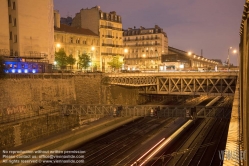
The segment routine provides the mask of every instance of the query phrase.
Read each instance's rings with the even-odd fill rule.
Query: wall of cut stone
[[[145,102],[146,98],[146,96],[140,96],[139,93],[139,89],[136,87],[128,87],[120,86],[108,85],[110,86],[106,86],[106,103],[109,104],[126,105],[135,105],[140,104]]]
[[[101,74],[89,74],[85,75],[76,75],[72,77],[60,78],[49,78],[45,79],[37,78],[32,78],[0,79],[0,120],[2,120],[0,128],[0,134],[5,136],[0,138],[0,149],[18,146],[33,141],[42,137],[61,132],[62,131],[79,125],[79,116],[71,114],[67,116],[55,113],[59,108],[59,104],[69,104],[73,103],[84,104],[107,104],[130,105],[135,105],[142,102],[143,98],[139,96],[137,88],[110,85],[106,84]],[[11,124],[10,122],[16,122]]]
[[[106,102],[106,98],[105,85],[101,85],[102,78],[101,74],[90,74],[86,75],[76,75],[74,79],[75,83],[75,88],[77,103],[80,104],[105,104]]]
[[[74,80],[73,78],[63,79],[28,79],[22,78],[24,79],[4,79],[0,80],[0,113],[9,110],[9,112],[14,113],[16,109],[16,112],[21,111],[17,109],[22,106],[31,105],[29,104],[43,106],[41,107],[53,106],[59,103],[71,103],[76,101],[76,96],[75,91]],[[24,111],[26,110],[21,110]]]
[[[53,135],[77,126],[79,125],[79,117],[76,115],[67,115],[69,116],[58,114],[46,114],[48,115],[43,115],[32,118],[26,119],[22,121],[21,121],[17,124],[4,125],[0,126],[0,149],[4,149],[6,150],[13,147],[28,143],[35,140],[42,138],[49,135]]]

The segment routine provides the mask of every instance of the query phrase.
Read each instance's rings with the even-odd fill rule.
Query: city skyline
[[[190,51],[198,55],[201,55],[201,49],[204,57],[212,59],[221,59],[223,63],[228,58],[228,48],[233,47],[230,51],[230,62],[235,65],[237,64],[237,56],[231,52],[234,48],[238,50],[239,40],[239,30],[243,7],[244,0],[235,1],[231,0],[226,1],[226,3],[214,0],[206,1],[188,0],[183,2],[170,0],[164,1],[160,0],[150,1],[146,0],[140,1],[123,0],[119,1],[107,0],[103,1],[97,0],[92,1],[80,0],[68,1],[70,0],[54,0],[54,9],[59,11],[62,17],[72,16],[73,17],[82,9],[91,8],[95,6],[100,6],[100,9],[105,12],[115,11],[122,17],[123,29],[138,27],[143,26],[147,28],[153,27],[156,24],[163,28],[167,34],[169,41],[169,46],[177,48],[186,51]]]

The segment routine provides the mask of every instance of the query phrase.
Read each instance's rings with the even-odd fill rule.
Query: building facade
[[[164,54],[168,54],[168,39],[166,33],[157,25],[156,24],[154,28],[145,28],[141,26],[138,30],[135,26],[134,29],[130,28],[129,28],[123,32],[123,37],[125,56],[124,60],[125,62],[125,69],[130,70],[152,70],[154,71],[163,70],[163,67],[161,61],[161,55]]]
[[[0,13],[1,13],[0,42],[0,49],[5,49],[5,53],[11,56],[18,57],[42,58],[47,60],[52,64],[54,57],[54,49],[53,45],[54,41],[53,19],[53,0],[44,0],[40,1],[26,0],[8,0],[4,1],[1,1]]]
[[[201,68],[209,68],[213,69],[216,67],[214,66],[222,65],[218,63],[218,62],[211,59],[208,59],[202,56],[197,55],[193,53],[184,51],[176,48],[170,47],[168,47],[168,54],[163,54],[162,57],[163,70],[167,71],[172,70],[197,70]]]
[[[79,27],[87,29],[89,29],[95,33],[99,36],[100,44],[99,42],[100,54],[100,66],[102,70],[103,71],[108,72],[112,71],[112,69],[108,64],[108,62],[112,61],[113,56],[119,55],[120,57],[120,61],[123,61],[123,53],[124,55],[123,46],[123,42],[122,21],[121,16],[117,15],[115,11],[108,13],[101,11],[99,6],[97,6],[90,9],[81,9],[79,13],[76,13],[76,15],[73,19],[72,24],[73,27]]]
[[[85,54],[89,55],[91,59],[91,64],[90,69],[93,70],[101,70],[100,66],[101,58],[100,60],[99,36],[93,32],[91,30],[78,27],[74,27],[64,24],[60,24],[60,16],[58,12],[59,11],[54,11],[55,18],[54,37],[54,43],[55,51],[57,51],[62,48],[63,48],[67,56],[71,54],[76,59],[76,63],[73,67],[73,69],[80,69],[80,68],[77,62],[78,60],[78,55]]]
[[[10,47],[9,41],[10,43],[9,34],[9,30],[8,9],[9,11],[8,6],[8,1],[2,1],[0,7],[0,13],[1,17],[0,18],[1,22],[0,31],[0,54],[8,54],[8,51]]]

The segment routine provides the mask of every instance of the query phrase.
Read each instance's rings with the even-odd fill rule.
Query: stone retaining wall
[[[16,146],[22,145],[46,136],[53,134],[59,133],[66,130],[73,128],[79,125],[79,117],[75,115],[71,115],[67,116],[58,114],[56,115],[51,114],[53,115],[44,115],[37,117],[21,121],[18,123],[14,123],[7,126],[8,125],[2,125],[0,131],[1,135],[0,140],[0,150],[5,149],[7,149]]]

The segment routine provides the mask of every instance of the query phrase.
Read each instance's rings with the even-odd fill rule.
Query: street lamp
[[[129,51],[128,50],[126,47],[124,50],[124,52],[125,56],[124,54],[123,65],[122,70],[123,70],[127,69],[125,68],[125,64],[124,59],[128,59],[130,57],[127,56]]]
[[[227,62],[228,60],[228,70],[229,72],[230,62],[230,57],[229,52],[231,48],[232,50],[232,47],[229,47],[228,52],[228,57]]]
[[[57,62],[56,61],[52,62],[54,63],[54,68],[57,69]]]
[[[237,58],[237,67],[239,67],[239,58],[238,60],[239,57],[237,53],[237,52],[236,48],[234,51],[233,49],[233,53],[237,56],[236,60]]]
[[[95,49],[95,47],[93,45],[91,48],[92,53],[91,56],[91,72],[93,72],[93,53]]]
[[[61,45],[62,44],[58,43],[56,44],[56,48],[57,48],[60,49]],[[57,49],[56,50],[57,53]]]

